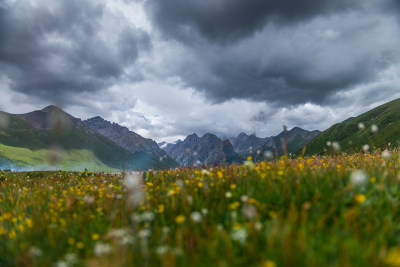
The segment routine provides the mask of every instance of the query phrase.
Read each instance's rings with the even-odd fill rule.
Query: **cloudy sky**
[[[301,1],[283,0],[132,0],[0,0],[0,108],[10,113],[22,113],[42,108],[50,104],[57,104],[73,115],[84,119],[97,115],[126,126],[144,136],[158,140],[173,141],[194,132],[200,134],[211,132],[223,137],[234,136],[241,132],[254,133],[261,137],[279,134],[284,123],[290,128],[297,126],[310,130],[324,130],[332,124],[361,113],[380,104],[400,97],[400,0],[305,0]]]

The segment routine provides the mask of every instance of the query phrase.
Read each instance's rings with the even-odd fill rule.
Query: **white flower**
[[[329,148],[332,144],[332,142],[331,141],[327,141],[326,144]]]
[[[204,208],[201,210],[201,211],[203,215],[207,215],[208,213],[208,209]]]
[[[242,195],[240,199],[241,201],[245,203],[248,202],[249,198],[247,195]]]
[[[143,214],[133,213],[131,215],[131,219],[136,222],[149,222],[153,220],[154,220],[155,216],[152,212],[147,211],[145,212],[141,213]]]
[[[246,242],[247,236],[247,232],[245,228],[240,228],[238,229],[234,229],[232,233],[232,240],[237,241],[243,244]]]
[[[65,258],[66,262],[73,265],[73,264],[77,263],[77,259],[78,261],[76,254],[74,253],[67,253],[64,258]]]
[[[132,204],[134,206],[138,206],[139,204],[145,200],[145,194],[143,191],[143,186],[144,188],[142,176],[139,172],[135,172],[128,174],[125,176],[124,183],[128,191],[128,203]]]
[[[70,266],[67,262],[63,261],[59,261],[55,264],[56,266],[57,267],[69,267]]]
[[[368,176],[367,175],[364,171],[360,170],[356,170],[351,174],[350,178],[350,182],[355,185],[362,185],[366,183],[367,181]]]
[[[125,177],[124,182],[125,186],[129,189],[134,189],[141,184],[142,177],[139,172],[132,172],[134,173],[127,174]]]
[[[169,227],[164,226],[162,229],[162,234],[166,234],[165,235],[169,233],[170,231]]]
[[[176,185],[181,188],[183,188],[185,184],[183,180],[180,179],[176,181]]]
[[[143,212],[141,216],[142,217],[142,221],[149,222],[154,220],[155,216],[152,212],[146,211],[147,212]]]
[[[236,222],[234,221],[236,221],[238,217],[238,213],[235,211],[231,211],[230,216],[231,214],[232,221]]]
[[[35,247],[31,247],[29,250],[29,254],[33,257],[38,257],[42,256],[42,250],[39,248]]]
[[[191,220],[195,223],[200,223],[202,219],[202,214],[200,212],[196,211],[192,212],[190,216]]]
[[[129,233],[128,232],[127,230],[122,228],[123,229],[110,229],[110,230],[107,234],[108,237],[117,238],[121,238]]]
[[[333,143],[332,141],[332,146],[334,150],[339,151],[340,151],[341,147],[339,143],[335,141]]]
[[[108,244],[100,242],[95,243],[94,254],[99,257],[102,256],[110,254],[112,251],[112,247]]]
[[[140,231],[139,232],[138,234],[139,238],[144,239],[146,239],[150,237],[151,235],[151,231],[147,229],[144,229]]]
[[[86,204],[89,205],[93,204],[95,200],[95,197],[94,196],[86,195],[85,195],[83,199]]]
[[[360,122],[359,124],[358,122],[358,127],[360,130],[364,130],[365,129],[365,125],[364,124]]]
[[[156,253],[161,256],[167,253],[168,251],[168,246],[164,245],[162,246],[160,246],[156,248]]]
[[[232,193],[230,192],[226,192],[225,195],[226,198],[231,198],[232,197]]]
[[[374,133],[378,132],[378,126],[374,124],[371,126],[371,132]]]
[[[244,166],[245,166],[250,169],[252,169],[250,170],[254,169],[255,165],[254,164],[251,160],[247,160],[244,162]]]
[[[190,195],[189,194],[186,198],[189,205],[192,205],[193,203],[193,197]]]
[[[385,159],[389,159],[391,157],[391,153],[386,149],[382,152],[382,157]]]
[[[254,227],[257,231],[261,231],[263,227],[263,226],[261,222],[256,222],[254,223]]]
[[[268,151],[265,151],[263,155],[264,157],[264,158],[268,159],[272,159],[273,158],[273,154],[270,150],[266,150]]]
[[[366,144],[362,146],[362,150],[365,152],[368,152],[370,148],[371,147],[367,144]]]
[[[203,176],[204,175],[209,175],[210,173],[208,170],[204,169],[202,171]]]
[[[242,213],[248,220],[252,220],[257,214],[257,212],[256,208],[252,205],[247,205],[242,208]]]
[[[134,239],[131,235],[127,234],[129,235],[123,236],[120,240],[120,244],[123,245],[133,244],[135,240]]]

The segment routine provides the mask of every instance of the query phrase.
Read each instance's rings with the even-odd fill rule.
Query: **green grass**
[[[384,157],[379,153],[342,155],[291,159],[284,157],[275,161],[223,166],[206,169],[185,169],[151,172],[140,174],[112,174],[81,172],[37,172],[0,174],[0,266],[55,266],[60,263],[70,266],[398,266],[400,262],[400,220],[399,195],[400,153],[395,151]],[[361,171],[361,178],[354,180],[355,170]]]

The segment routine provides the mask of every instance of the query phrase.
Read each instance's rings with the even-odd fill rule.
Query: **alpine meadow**
[[[400,267],[400,5],[398,0],[309,0],[305,1],[245,0],[0,0],[0,267],[129,267],[133,266],[256,267]]]

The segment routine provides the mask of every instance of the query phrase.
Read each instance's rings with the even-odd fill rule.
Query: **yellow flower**
[[[163,204],[159,204],[161,205],[158,205],[158,211],[159,213],[163,213],[165,209]]]
[[[231,189],[235,189],[237,187],[236,184],[231,184],[230,187]]]
[[[356,202],[360,204],[364,202],[366,200],[366,196],[362,194],[356,194],[354,198]]]
[[[371,177],[370,180],[371,183],[375,183],[376,182],[376,178],[375,177]]]
[[[76,245],[76,246],[78,249],[82,249],[84,246],[85,245],[81,242],[77,242]]]
[[[26,221],[25,221],[28,228],[32,228],[33,226],[33,224],[32,219],[28,218],[27,217]]]
[[[247,161],[251,161],[252,159],[251,155],[250,157],[249,155],[247,158]]]
[[[266,262],[265,260],[262,266],[265,267],[276,267],[276,263],[270,260],[266,260]]]
[[[69,237],[67,241],[69,245],[73,245],[75,242],[74,238],[70,237]]]
[[[233,228],[236,230],[243,228],[242,227],[242,225],[241,224],[236,222],[236,223],[233,224]]]
[[[390,248],[385,258],[385,262],[387,265],[396,266],[400,266],[400,250],[397,248]]]
[[[181,215],[177,216],[175,220],[177,224],[182,224],[185,220],[185,216]]]
[[[0,236],[7,234],[6,233],[6,232],[5,228],[1,227],[0,228]]]
[[[257,200],[253,199],[255,198],[250,198],[248,201],[249,204],[255,204],[253,205],[257,204]]]
[[[202,188],[203,187],[203,183],[202,182],[198,182],[197,184],[199,188]]]
[[[230,204],[229,205],[229,209],[235,210],[236,209],[240,206],[240,203],[237,201],[234,202]]]
[[[100,238],[99,234],[92,234],[91,238],[93,239],[91,240],[98,240]]]
[[[217,173],[218,178],[222,179],[223,177],[223,173],[219,171]]]
[[[8,235],[9,235],[10,240],[11,239],[15,239],[16,237],[16,232],[13,230],[11,230]]]

